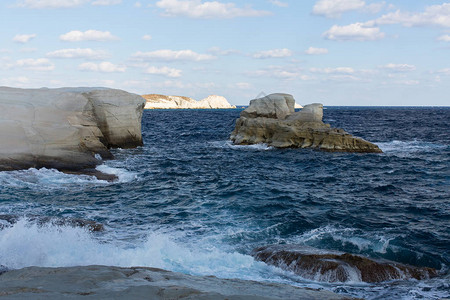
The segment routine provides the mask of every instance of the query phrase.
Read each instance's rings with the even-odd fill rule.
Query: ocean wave
[[[106,185],[120,183],[131,182],[137,178],[137,174],[122,168],[111,167],[105,164],[103,164],[96,167],[98,171],[108,174],[112,174],[117,176],[119,180],[112,182],[97,179],[95,176],[80,174],[70,174],[59,171],[55,169],[39,168],[41,169],[31,168],[25,170],[7,171],[0,172],[0,186],[4,187],[41,189],[43,185],[47,189],[62,189],[74,186],[89,187],[93,185]]]
[[[229,141],[221,141],[213,142],[209,143],[212,144],[215,148],[239,150],[249,150],[264,151],[271,150],[275,149],[275,148],[264,143],[262,143],[251,145],[234,145],[231,141],[227,140]]]
[[[350,295],[369,299],[380,297],[380,291],[367,284],[359,282],[335,283],[320,283],[302,278],[288,271],[256,261],[251,256],[232,251],[222,251],[220,244],[184,244],[175,240],[172,234],[155,231],[148,234],[146,238],[140,241],[128,242],[113,241],[99,233],[92,233],[86,228],[66,226],[57,226],[53,224],[40,225],[21,219],[16,223],[0,231],[0,264],[7,269],[16,269],[30,266],[53,267],[85,266],[90,265],[102,265],[126,267],[137,266],[162,268],[171,271],[194,275],[205,276],[213,275],[220,278],[232,278],[289,284],[294,286],[327,289],[346,295]],[[448,296],[448,286],[447,278],[437,278],[420,282],[420,286],[414,281],[404,281],[392,284],[388,282],[379,285],[379,289],[389,291],[388,295],[409,295],[413,292],[418,296],[426,297],[437,295],[441,297]],[[312,239],[317,235],[317,231],[304,236],[305,240]],[[333,228],[322,231],[334,232]]]
[[[97,237],[87,229],[68,226],[57,226],[50,224],[39,225],[22,219],[12,226],[0,230],[0,264],[11,269],[23,268],[29,266],[56,267],[96,265],[106,265],[126,267],[136,266],[155,267],[195,275],[214,275],[219,277],[264,280],[264,275],[269,267],[263,263],[257,262],[250,256],[234,252],[229,253],[213,247],[206,249],[192,249],[173,240],[166,234],[156,232],[149,234],[146,239],[139,243],[116,243],[104,241],[101,236]]]
[[[41,169],[30,168],[26,170],[8,171],[4,171],[0,172],[0,185],[6,187],[18,187],[22,188],[26,187],[31,188],[42,188],[43,185],[47,188],[63,188],[69,185],[81,185],[104,184],[108,182],[104,181],[99,181],[96,177],[87,175],[77,175],[64,173],[54,169],[41,168]]]
[[[331,242],[337,246],[339,250],[344,251],[347,249],[353,249],[360,253],[374,252],[381,254],[386,254],[388,248],[393,246],[390,243],[395,237],[387,237],[386,235],[382,235],[367,233],[363,233],[359,230],[354,228],[339,228],[332,226],[325,226],[323,227],[317,228],[304,233],[300,237],[296,237],[295,239],[297,243],[302,243],[318,247],[323,245],[324,242],[329,243]]]
[[[404,141],[395,140],[388,142],[375,142],[384,153],[407,153],[422,152],[426,152],[440,150],[448,148],[448,145],[439,144],[428,142],[415,140],[411,141]]]
[[[124,168],[121,168],[109,166],[105,164],[104,164],[97,166],[95,169],[103,173],[115,175],[118,177],[118,181],[119,183],[123,183],[130,182],[134,180],[138,177],[137,173],[135,172],[130,171]]]

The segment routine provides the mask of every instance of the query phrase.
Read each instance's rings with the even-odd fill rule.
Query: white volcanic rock
[[[304,106],[301,110],[290,115],[285,119],[289,120],[297,120],[305,122],[322,122],[323,116],[323,105],[319,103],[313,103],[315,104],[311,104]]]
[[[275,93],[266,96],[262,98],[251,100],[248,108],[244,110],[241,114],[242,117],[251,118],[256,118],[260,117],[267,118],[283,119],[287,116],[295,112],[295,101],[292,95],[279,93]]]
[[[188,97],[178,96],[168,96],[156,94],[150,94],[142,96],[146,101],[145,109],[220,109],[237,108],[229,104],[226,98],[220,96],[212,95],[202,100],[198,101]]]
[[[15,169],[48,167],[63,170],[78,170],[95,167],[98,162],[94,154],[99,154],[104,158],[112,158],[109,147],[129,147],[142,145],[140,125],[144,101],[140,96],[112,89],[76,88],[50,89],[23,89],[0,87],[0,170],[11,170]]]
[[[225,97],[216,95],[211,95],[197,102],[198,108],[213,109],[224,109],[237,108],[234,106],[230,105],[230,104]]]
[[[141,126],[141,122],[144,104],[142,97],[120,90],[115,90],[109,89],[107,90],[96,90],[83,93],[92,103],[94,108],[94,112],[97,124],[106,139],[108,147],[130,148],[142,145]]]
[[[82,266],[80,267],[50,268],[32,267],[4,272],[0,277],[0,296],[9,299],[99,299],[151,299],[158,300],[169,299],[240,300],[247,299],[276,300],[313,300],[352,299],[328,291],[296,287],[287,285],[234,279],[222,279],[211,276],[193,276],[152,268],[137,267],[127,268],[100,266]]]

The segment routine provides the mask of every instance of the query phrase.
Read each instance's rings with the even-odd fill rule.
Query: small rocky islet
[[[235,128],[230,137],[233,143],[239,145],[249,145],[263,143],[278,148],[311,148],[325,151],[338,152],[381,153],[382,151],[377,145],[360,138],[354,137],[342,129],[336,128],[331,128],[329,124],[323,123],[323,105],[318,103],[306,105],[299,111],[295,113],[295,101],[292,95],[286,94],[276,93],[257,99],[251,100],[249,107],[242,111],[236,122]]]

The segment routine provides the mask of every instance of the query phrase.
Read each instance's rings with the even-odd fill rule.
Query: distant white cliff
[[[188,97],[178,96],[168,96],[156,94],[149,94],[142,96],[146,101],[145,109],[227,109],[236,108],[236,106],[230,104],[225,97],[215,95],[211,95],[204,99],[197,101],[193,99]]]

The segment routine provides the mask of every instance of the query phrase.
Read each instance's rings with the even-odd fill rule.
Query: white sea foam
[[[315,241],[322,241],[328,237],[339,242],[343,245],[350,245],[356,247],[360,251],[366,251],[368,250],[382,254],[385,254],[390,245],[390,241],[394,238],[383,235],[371,234],[368,236],[362,236],[357,234],[357,229],[351,228],[338,228],[331,226],[325,226],[323,227],[317,228],[307,232],[296,238],[296,243],[304,243],[309,244]]]
[[[251,145],[234,145],[231,141],[227,140],[229,141],[223,141],[213,142],[211,143],[214,147],[219,148],[226,148],[236,150],[250,150],[263,151],[272,150],[275,148],[264,143],[262,143]]]
[[[118,177],[118,181],[122,183],[125,182],[129,182],[133,181],[138,178],[137,177],[137,173],[130,171],[127,170],[123,168],[112,167],[105,164],[103,164],[96,167],[97,170],[103,173],[116,175]]]
[[[111,167],[105,164],[98,166],[96,169],[101,172],[108,174],[113,174],[118,177],[118,181],[112,182],[108,182],[103,180],[99,180],[94,176],[79,174],[69,174],[61,172],[55,169],[50,169],[44,168],[38,169],[32,168],[24,170],[8,171],[4,171],[0,172],[0,186],[9,187],[24,187],[41,189],[44,185],[48,189],[55,189],[68,188],[72,186],[76,186],[89,187],[93,185],[101,185],[127,182],[131,182],[137,178],[137,174],[122,168]]]
[[[103,242],[96,238],[87,229],[50,225],[41,226],[29,223],[25,220],[21,220],[12,226],[0,231],[0,264],[10,268],[20,268],[28,266],[58,267],[96,264],[128,267],[133,266],[144,266],[160,268],[197,275],[213,275],[221,277],[233,277],[245,279],[264,280],[263,274],[267,273],[267,266],[263,263],[254,261],[253,257],[235,252],[228,253],[215,248],[204,249],[200,247],[196,249],[191,249],[174,241],[164,234],[154,233],[148,235],[146,240],[131,246]]]
[[[449,146],[416,140],[412,141],[401,141],[395,140],[388,142],[376,142],[376,143],[384,153],[406,153],[421,152],[425,152],[442,149],[443,149]]]
[[[63,188],[69,185],[79,185],[102,184],[106,182],[97,180],[94,176],[82,175],[67,174],[54,169],[41,168],[41,169],[30,168],[26,170],[8,171],[0,172],[0,186],[16,187],[41,188],[44,186],[47,188]]]

